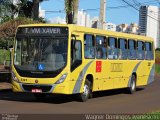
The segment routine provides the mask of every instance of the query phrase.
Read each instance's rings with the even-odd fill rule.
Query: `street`
[[[126,114],[135,113],[133,114],[140,113],[149,113],[155,111],[160,111],[160,75],[156,75],[154,83],[144,88],[138,88],[137,92],[135,94],[131,95],[126,92],[125,89],[117,90],[113,90],[101,92],[98,92],[94,93],[94,98],[89,100],[86,102],[80,102],[75,99],[75,96],[67,96],[55,95],[49,96],[44,100],[40,101],[36,100],[32,94],[16,93],[11,93],[13,92],[9,90],[7,91],[0,91],[0,113],[19,114],[83,114],[90,113],[95,114],[93,113],[112,114]]]

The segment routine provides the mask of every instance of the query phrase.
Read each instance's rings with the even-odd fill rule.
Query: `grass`
[[[156,64],[155,68],[155,72],[159,74],[160,74],[160,64]]]
[[[155,55],[156,57],[155,62],[156,64],[155,69],[156,73],[160,74],[160,51],[156,51]]]
[[[156,111],[158,112],[153,112],[145,114],[139,114],[135,115],[137,114],[131,116],[128,120],[160,120],[160,111]]]
[[[10,51],[8,50],[4,50],[0,49],[0,64],[4,64],[4,61],[7,61],[5,60],[9,61],[10,59]]]

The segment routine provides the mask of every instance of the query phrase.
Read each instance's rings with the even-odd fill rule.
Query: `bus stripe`
[[[81,86],[84,76],[86,73],[86,72],[90,65],[93,61],[90,61],[83,69],[80,73],[77,80],[72,93],[80,93],[80,90]]]
[[[139,62],[138,62],[136,66],[134,68],[129,79],[128,83],[128,87],[130,87],[131,80],[132,74],[133,73],[135,72],[135,74],[139,66],[142,61],[141,61]]]
[[[147,84],[149,84],[153,82],[154,80],[155,67],[155,63],[154,65],[153,63],[152,68],[150,71],[150,75],[149,73]]]

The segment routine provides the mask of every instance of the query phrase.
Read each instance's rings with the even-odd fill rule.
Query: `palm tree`
[[[32,16],[34,20],[38,20],[39,16],[39,3],[45,1],[43,0],[33,0],[33,7],[32,12]]]
[[[72,24],[75,23],[76,24],[77,23],[77,19],[78,9],[79,0],[65,0],[65,5],[66,17],[66,21],[68,24]]]
[[[78,11],[79,5],[79,0],[74,0],[73,7],[73,23],[76,24],[77,24]]]

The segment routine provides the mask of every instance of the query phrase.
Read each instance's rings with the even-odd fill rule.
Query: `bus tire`
[[[83,93],[80,93],[79,98],[80,96],[80,101],[85,102],[90,98],[92,98],[93,94],[92,96],[93,92],[92,94],[92,86],[91,82],[87,79],[86,78],[83,88]]]
[[[136,89],[136,76],[134,75],[132,75],[130,84],[128,90],[129,93],[131,94],[135,93]]]
[[[34,96],[37,100],[42,100],[46,98],[46,94],[40,93],[35,93]]]

